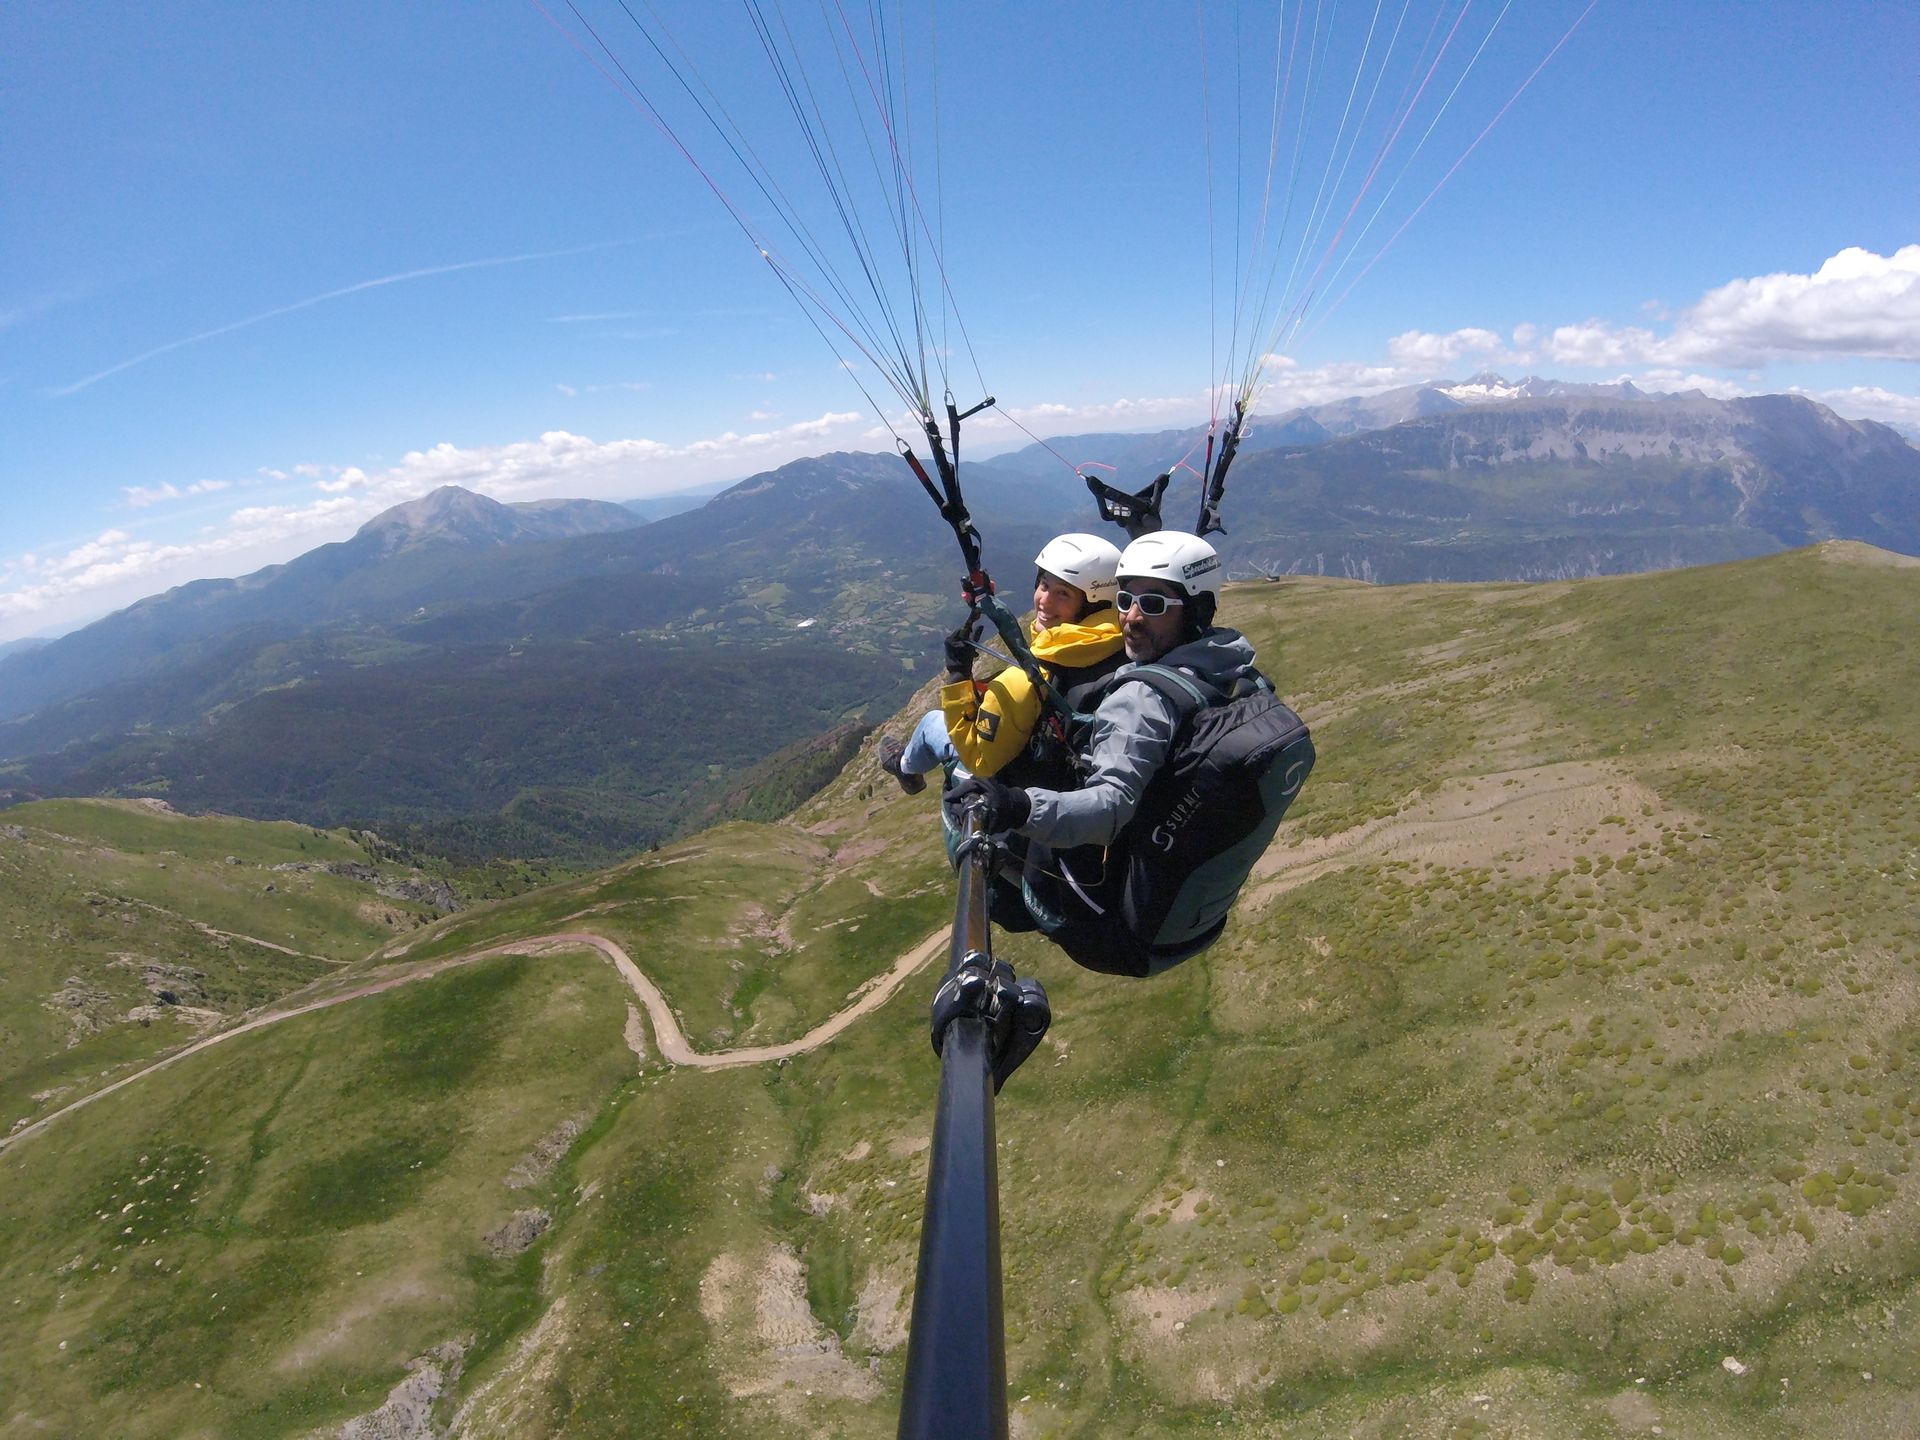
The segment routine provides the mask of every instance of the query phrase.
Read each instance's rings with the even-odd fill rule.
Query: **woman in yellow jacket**
[[[941,693],[941,710],[923,717],[906,743],[885,736],[879,746],[880,765],[910,794],[925,789],[924,775],[951,759],[975,775],[991,776],[1008,769],[1008,777],[1023,784],[1041,784],[1066,761],[1069,753],[1057,716],[1046,714],[1043,700],[1029,676],[1013,665],[986,682],[973,681],[971,648],[950,643],[948,657],[950,680]],[[1120,551],[1098,536],[1072,532],[1050,541],[1037,556],[1031,649],[1047,674],[1049,683],[1072,703],[1075,692],[1099,682],[1125,662],[1118,616],[1112,605]]]

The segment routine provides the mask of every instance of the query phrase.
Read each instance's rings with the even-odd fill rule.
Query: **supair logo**
[[[1151,832],[1150,840],[1158,848],[1170,852],[1178,839],[1178,833],[1199,811],[1201,802],[1197,790],[1190,790],[1175,806],[1165,821]]]
[[[1183,568],[1183,575],[1187,580],[1218,568],[1220,563],[1218,555],[1206,557],[1188,564]]]

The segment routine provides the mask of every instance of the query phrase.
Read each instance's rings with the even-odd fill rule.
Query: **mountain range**
[[[958,618],[953,541],[895,455],[835,454],[797,461],[646,524],[629,508],[582,500],[506,506],[451,486],[373,518],[352,538],[238,579],[197,582],[149,599],[61,639],[0,657],[0,798],[101,793],[164,795],[179,807],[396,828],[457,852],[610,854],[657,841],[712,809],[746,767],[821,730],[890,709],[929,672],[940,634]],[[1665,568],[1761,554],[1835,536],[1920,554],[1920,453],[1893,431],[1788,395],[1733,400],[1484,375],[1295,410],[1255,424],[1228,479],[1222,547],[1231,575],[1330,574],[1379,581],[1563,578]],[[1018,595],[1029,555],[1058,530],[1099,528],[1072,464],[1100,455],[1124,489],[1206,451],[1204,430],[1068,437],[963,467],[969,502],[986,538],[988,565]],[[1188,524],[1196,486],[1182,471],[1164,521]],[[688,725],[704,709],[729,723]]]

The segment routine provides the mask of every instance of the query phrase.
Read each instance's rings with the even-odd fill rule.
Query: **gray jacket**
[[[1032,805],[1029,821],[1017,832],[1060,851],[1083,844],[1110,844],[1131,819],[1149,782],[1166,760],[1179,717],[1172,703],[1146,683],[1121,683],[1133,664],[1117,671],[1114,684],[1094,714],[1082,751],[1091,766],[1083,786],[1073,791],[1028,790]],[[1255,656],[1251,644],[1237,630],[1217,626],[1152,663],[1184,671],[1203,682],[1224,689],[1254,670]]]

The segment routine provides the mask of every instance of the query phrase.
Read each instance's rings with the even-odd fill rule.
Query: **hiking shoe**
[[[926,779],[921,775],[904,771],[899,767],[905,749],[903,743],[891,736],[883,736],[878,747],[878,763],[883,770],[895,778],[903,792],[909,795],[918,794],[926,789]]]

